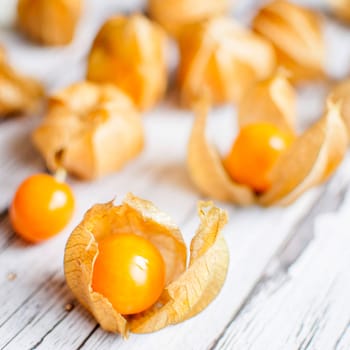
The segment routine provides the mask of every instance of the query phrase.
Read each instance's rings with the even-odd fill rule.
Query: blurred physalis
[[[325,56],[326,50],[322,30],[322,24],[321,17],[313,11],[284,0],[275,0],[263,7],[254,18],[252,26],[255,31],[270,41],[276,49],[278,64],[286,69],[290,72],[292,82],[298,82],[308,80],[316,80],[324,77],[325,61]]]
[[[167,83],[167,73],[165,52],[166,48],[166,36],[163,30],[159,26],[140,14],[136,14],[128,17],[124,16],[116,16],[109,19],[101,28],[94,41],[88,58],[87,75],[88,80],[100,83],[112,83],[125,92],[134,102],[137,107],[141,110],[145,110],[154,106],[164,95]]]
[[[28,37],[34,41],[44,45],[62,45],[70,43],[74,37],[76,26],[82,12],[83,0],[19,0],[17,7],[17,21],[19,29]]]
[[[52,171],[62,168],[82,179],[94,179],[118,170],[142,151],[144,142],[144,133],[141,118],[130,98],[113,85],[101,85],[85,82],[81,82],[72,85],[54,94],[50,99],[47,113],[41,124],[33,133],[33,142],[44,158],[48,167]]]
[[[5,51],[1,46],[0,48],[0,118],[22,113],[32,112],[36,110],[44,94],[43,87],[38,81],[20,74],[16,71],[7,63],[7,59]]]
[[[265,39],[243,27],[229,18],[220,17],[194,24],[185,28],[179,38],[180,60],[177,77],[180,93],[181,102],[187,105],[191,105],[203,97],[211,104],[230,102],[238,102],[248,87],[258,80],[264,79],[271,75],[275,68],[275,53],[271,44]]]
[[[148,0],[148,9],[150,16],[160,24],[171,34],[175,36],[178,36],[186,25],[203,20],[209,19],[225,13],[229,10],[229,0],[166,0],[168,1],[160,0]]]
[[[68,285],[81,303],[92,313],[103,329],[112,332],[117,332],[126,337],[128,332],[141,333],[153,332],[172,324],[181,322],[201,312],[218,294],[225,281],[229,260],[228,248],[221,231],[227,220],[227,213],[216,207],[210,202],[199,202],[200,225],[191,242],[189,262],[187,267],[187,250],[180,230],[167,215],[156,208],[152,203],[128,194],[120,206],[112,203],[94,205],[85,215],[82,222],[73,231],[66,245],[64,262],[65,274]]]

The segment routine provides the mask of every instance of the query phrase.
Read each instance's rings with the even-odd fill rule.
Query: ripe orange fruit
[[[24,239],[31,242],[37,242],[48,239],[61,231],[67,224],[72,216],[74,208],[74,196],[69,186],[65,183],[58,181],[53,176],[46,174],[37,174],[29,177],[21,183],[16,192],[10,208],[10,220],[15,231]]]
[[[153,305],[159,298],[164,288],[165,282],[165,265],[162,257],[159,251],[151,242],[144,238],[134,234],[115,234],[107,237],[98,242],[99,252],[94,265],[92,283],[92,289],[106,297],[111,303],[116,311],[125,315],[141,312]]]
[[[224,161],[225,167],[232,178],[239,183],[247,185],[257,192],[264,192],[271,186],[270,175],[272,169],[280,155],[289,147],[293,139],[292,135],[283,132],[273,125],[268,123],[254,123],[246,126],[242,128],[232,147],[230,152]]]

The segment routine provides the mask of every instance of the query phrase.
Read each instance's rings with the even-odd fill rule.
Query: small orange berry
[[[144,238],[134,234],[116,234],[107,237],[98,242],[99,252],[94,265],[92,283],[93,290],[105,296],[111,303],[116,311],[122,314],[132,314],[144,311],[155,303],[160,296],[164,288],[165,280],[165,265],[162,257],[159,251],[151,242]]]
[[[235,181],[248,186],[258,192],[263,192],[269,189],[271,185],[270,174],[273,167],[280,156],[290,145],[293,139],[292,135],[283,132],[273,125],[268,123],[256,123],[245,126],[241,129],[232,147],[230,152],[224,161],[224,164],[229,174]]]
[[[16,192],[10,208],[10,220],[15,231],[24,239],[33,243],[48,239],[61,231],[67,224],[72,216],[74,208],[74,197],[70,187],[66,184],[57,180],[53,176],[46,174],[37,174],[29,177],[21,183]]]

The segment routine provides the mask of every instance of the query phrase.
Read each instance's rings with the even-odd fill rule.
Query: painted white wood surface
[[[84,309],[77,304],[64,282],[62,264],[64,244],[72,228],[80,221],[83,214],[92,204],[122,197],[129,191],[151,200],[160,208],[171,215],[181,228],[188,243],[197,226],[196,202],[200,197],[191,184],[185,167],[186,145],[193,118],[189,112],[177,109],[170,97],[165,103],[144,116],[147,144],[142,155],[120,172],[91,183],[69,179],[77,198],[77,210],[73,221],[61,235],[41,245],[29,246],[12,234],[5,210],[19,182],[29,174],[44,169],[43,162],[30,144],[30,132],[40,120],[40,116],[22,117],[0,122],[0,213],[0,300],[0,349],[152,349],[206,349],[210,348],[243,349],[293,349],[331,349],[336,343],[339,349],[350,349],[349,322],[350,318],[349,283],[349,237],[344,228],[348,225],[350,205],[347,190],[350,179],[348,158],[328,185],[310,191],[291,207],[266,209],[255,207],[241,209],[219,202],[229,213],[231,219],[224,232],[229,246],[231,258],[228,278],[218,298],[201,314],[186,322],[149,335],[132,335],[128,341],[102,331]],[[74,44],[62,49],[46,49],[34,46],[20,38],[12,29],[0,30],[0,40],[8,49],[12,62],[22,70],[43,80],[50,92],[82,78],[84,73],[84,58],[95,32],[104,19],[122,7],[126,11],[143,7],[143,1],[90,0]],[[337,23],[327,19],[328,70],[334,78],[339,78],[350,70],[350,31]],[[301,91],[299,101],[300,128],[303,128],[320,115],[325,87],[306,87]],[[234,112],[230,106],[214,110],[210,131],[223,150],[227,147],[235,133]],[[236,12],[239,19],[247,22],[257,1],[241,1]],[[71,312],[64,309],[67,304],[75,305]],[[305,250],[300,259],[298,252]],[[319,6],[314,0],[310,5]],[[335,214],[323,214],[331,210]]]

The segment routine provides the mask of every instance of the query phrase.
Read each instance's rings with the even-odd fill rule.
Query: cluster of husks
[[[315,13],[283,0],[276,0],[267,5],[260,10],[253,21],[252,31],[242,28],[231,19],[222,17],[217,17],[186,26],[178,37],[180,52],[180,62],[178,72],[178,83],[182,102],[188,105],[204,98],[211,104],[226,102],[238,102],[246,90],[256,82],[268,78],[281,66],[289,72],[290,79],[295,82],[323,77],[325,54],[324,42],[322,36],[320,19]]]

